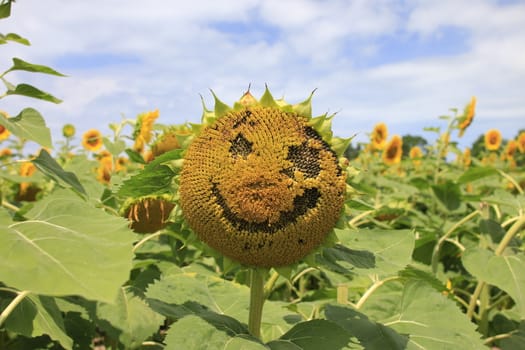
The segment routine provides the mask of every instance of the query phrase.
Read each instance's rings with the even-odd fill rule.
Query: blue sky
[[[11,18],[0,22],[0,33],[16,32],[32,42],[30,48],[15,44],[4,45],[0,70],[10,67],[9,57],[18,57],[30,62],[49,65],[69,76],[64,78],[18,72],[7,77],[13,82],[29,82],[64,100],[60,105],[54,105],[12,96],[3,100],[3,109],[15,116],[25,106],[35,107],[44,115],[57,141],[63,124],[73,122],[80,134],[90,128],[99,128],[109,136],[108,123],[133,118],[141,112],[158,108],[160,112],[159,122],[167,124],[199,121],[202,113],[200,95],[212,106],[211,88],[225,102],[231,104],[251,85],[252,94],[259,97],[267,83],[275,97],[284,97],[291,103],[302,101],[316,87],[313,103],[314,114],[338,112],[334,122],[334,133],[345,138],[357,134],[355,141],[364,141],[376,122],[386,122],[390,134],[418,134],[433,142],[437,135],[423,131],[423,127],[447,126],[438,116],[452,113],[449,108],[463,108],[473,95],[478,97],[476,120],[460,141],[460,146],[469,145],[489,128],[498,127],[506,138],[513,138],[525,125],[525,1],[467,0],[337,0],[329,1],[297,0],[195,0],[188,2],[161,0],[147,2],[138,0],[44,1],[27,0],[14,2]]]

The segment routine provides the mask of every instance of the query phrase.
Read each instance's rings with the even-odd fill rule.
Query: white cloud
[[[356,0],[352,1],[274,0],[225,1],[199,0],[189,2],[155,1],[49,1],[17,1],[13,6],[13,16],[5,22],[2,32],[12,31],[28,37],[34,43],[30,48],[13,44],[3,45],[3,57],[17,56],[33,62],[51,65],[69,57],[95,57],[98,53],[133,59],[129,63],[83,67],[66,66],[69,78],[42,76],[28,79],[63,99],[64,104],[56,106],[37,103],[37,107],[50,114],[52,126],[60,126],[68,120],[79,124],[79,129],[98,127],[119,120],[121,112],[130,117],[144,110],[160,108],[162,122],[198,121],[201,111],[199,94],[203,94],[208,105],[213,104],[208,89],[212,88],[227,103],[237,99],[251,82],[254,94],[261,94],[267,82],[277,98],[283,94],[291,102],[301,101],[312,89],[317,88],[313,107],[316,113],[341,111],[334,121],[340,136],[370,130],[377,121],[386,121],[393,133],[417,133],[423,125],[438,124],[437,116],[447,113],[449,107],[463,107],[473,94],[478,96],[478,113],[471,129],[477,132],[490,123],[506,127],[505,137],[512,137],[518,123],[523,125],[525,77],[525,4],[502,6],[493,1],[432,1]],[[383,41],[401,36],[431,42],[451,28],[460,31],[466,41],[461,51],[453,54],[412,57],[409,51],[392,62],[383,47]],[[247,32],[221,31],[220,22],[240,25]],[[28,100],[6,98],[9,107],[25,106]],[[360,69],[354,62],[367,57],[375,64]],[[4,59],[0,63],[6,69],[10,61]]]

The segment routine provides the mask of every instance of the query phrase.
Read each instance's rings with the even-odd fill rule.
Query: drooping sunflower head
[[[490,151],[495,151],[499,149],[501,145],[502,140],[502,136],[499,130],[497,129],[490,129],[485,133],[484,138],[485,148]]]
[[[388,131],[387,127],[385,123],[379,123],[374,126],[374,128],[371,137],[372,148],[375,150],[380,150],[384,149],[388,135]]]
[[[387,165],[392,165],[400,163],[402,156],[402,138],[398,135],[394,135],[391,140],[387,144],[382,155],[383,162]]]
[[[157,108],[156,110],[138,114],[133,135],[135,142],[133,148],[135,150],[138,152],[142,152],[145,146],[151,139],[152,135],[153,125],[155,121],[159,116],[159,111]]]
[[[476,102],[476,98],[474,95],[471,99],[470,103],[465,107],[463,115],[460,117],[459,122],[459,137],[462,137],[464,133],[467,128],[472,122],[475,114]]]
[[[283,266],[294,263],[312,252],[323,243],[339,219],[343,207],[346,188],[346,173],[338,159],[347,143],[331,136],[331,117],[324,116],[311,118],[311,97],[298,105],[290,105],[282,100],[274,100],[267,88],[258,102],[248,91],[232,109],[217,99],[214,112],[205,109],[203,116],[203,125],[189,146],[184,157],[179,186],[180,204],[186,221],[199,238],[213,248],[228,257],[245,265],[261,267]]]
[[[183,148],[185,145],[187,139],[191,134],[191,130],[187,126],[184,125],[180,126],[174,126],[170,127],[163,131],[161,135],[155,140],[151,146],[151,151],[153,159],[171,150]]]
[[[168,224],[168,220],[170,213],[175,206],[171,198],[160,196],[148,196],[135,199],[124,205],[123,216],[129,220],[131,229],[137,233],[153,233],[163,228]]]
[[[102,139],[102,135],[99,130],[95,129],[90,129],[83,134],[82,140],[82,144],[85,149],[89,151],[96,151],[100,149],[102,147],[103,143]]]
[[[518,146],[517,141],[515,140],[510,140],[507,144],[504,151],[503,157],[506,159],[512,159],[517,150]]]

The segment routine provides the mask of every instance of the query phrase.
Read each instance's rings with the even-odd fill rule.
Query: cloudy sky
[[[513,138],[519,129],[525,127],[525,1],[481,0],[238,0],[147,1],[135,0],[19,0],[13,5],[11,18],[0,21],[0,33],[15,32],[29,39],[32,45],[28,47],[12,43],[2,46],[1,70],[9,69],[11,56],[50,66],[69,76],[65,78],[19,72],[6,76],[12,83],[29,82],[64,100],[58,105],[12,96],[2,100],[2,108],[15,116],[24,107],[31,106],[41,110],[57,141],[63,124],[72,122],[80,133],[94,126],[109,135],[108,123],[135,117],[138,113],[159,108],[161,123],[199,122],[202,110],[200,96],[212,107],[211,89],[228,105],[238,99],[251,83],[252,94],[259,98],[267,83],[275,97],[285,97],[290,104],[302,101],[316,87],[313,103],[314,114],[338,112],[334,122],[334,131],[337,136],[347,137],[357,134],[356,140],[363,140],[376,123],[382,121],[388,125],[390,134],[415,134],[434,141],[435,134],[423,131],[424,127],[446,127],[446,122],[437,117],[453,113],[449,109],[455,107],[462,109],[474,95],[478,100],[475,121],[460,141],[460,145],[468,145],[489,128],[500,128],[505,138]]]

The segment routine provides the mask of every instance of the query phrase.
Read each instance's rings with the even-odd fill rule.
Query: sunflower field
[[[229,105],[214,95],[214,107],[203,105],[201,124],[162,125],[156,121],[162,111],[153,109],[108,125],[112,135],[103,135],[98,126],[78,132],[73,124],[63,125],[62,137],[53,141],[44,117],[34,108],[0,113],[0,349],[265,349],[269,350],[394,349],[494,349],[517,350],[525,348],[525,259],[523,237],[525,230],[525,130],[518,131],[514,140],[505,140],[497,129],[488,130],[471,147],[460,149],[457,142],[475,121],[476,97],[424,131],[434,136],[431,141],[419,136],[390,135],[386,122],[371,126],[367,143],[333,135],[331,114],[312,116],[313,93],[296,103],[274,98],[267,87],[263,95],[255,98],[248,90]],[[61,79],[62,74],[49,67],[13,58],[11,68],[0,74],[6,88],[1,98],[17,95],[59,103],[58,98],[29,84],[10,82],[10,71],[26,71]],[[29,45],[28,40],[14,33],[0,34],[0,44]],[[0,4],[0,19],[10,16],[10,0]],[[37,151],[29,151],[28,143],[39,146]]]

